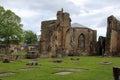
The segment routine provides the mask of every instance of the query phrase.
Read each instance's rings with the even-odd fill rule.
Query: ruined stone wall
[[[72,46],[71,41],[72,43],[71,39],[72,35],[71,37],[71,28],[69,28],[66,32],[65,37],[66,35],[65,40],[65,44],[66,54],[67,54],[72,50]]]
[[[51,38],[51,44],[53,47],[52,46],[53,49],[51,53],[51,54],[56,53],[55,57],[56,56],[62,56],[66,54],[66,50],[65,46],[66,42],[66,34],[70,34],[68,30],[70,29],[71,24],[71,20],[69,14],[70,13],[65,12],[64,13],[62,9],[61,11],[58,11],[57,14],[56,29],[56,31],[54,31],[54,34]],[[70,40],[71,39],[67,40],[70,41]]]
[[[118,56],[120,56],[120,30],[118,33],[118,37],[117,42],[118,42],[117,46]]]
[[[118,35],[116,31],[114,30],[110,31],[112,32],[111,36],[110,45],[110,52],[111,54],[109,55],[115,55],[117,52],[117,42],[118,44],[117,39],[117,35]]]
[[[94,30],[92,30],[88,28],[72,28],[71,25],[71,19],[69,13],[65,12],[63,12],[63,8],[61,11],[58,11],[56,17],[57,15],[57,20],[55,20],[43,21],[41,25],[41,31],[40,48],[40,53],[43,54],[48,54],[48,56],[53,57],[62,57],[68,55],[72,52],[72,54],[79,55],[77,54],[88,55],[92,55],[89,53],[94,53],[95,51],[94,46],[96,42],[96,31]],[[83,41],[85,45],[84,46],[86,47],[82,48],[81,49],[80,45],[78,49],[78,42],[80,34],[84,35],[81,37],[85,37],[85,40]],[[82,43],[81,44],[82,46]]]
[[[58,43],[58,47],[64,48],[65,46],[65,39],[67,30],[70,28],[71,24],[71,20],[69,14],[70,13],[65,12],[64,13],[62,9],[61,11],[58,11],[57,14],[57,24],[58,22],[57,29],[57,35],[58,35],[57,39],[59,44]]]
[[[108,55],[115,56],[120,56],[120,46],[119,45],[120,41],[119,37],[120,39],[119,35],[120,37],[119,33],[120,35],[120,21],[115,18],[114,16],[110,16],[109,18],[108,16],[107,22],[108,26],[107,27],[106,42],[106,52]]]
[[[90,37],[91,35],[91,39],[90,42],[91,40],[90,45],[90,55],[97,55],[96,47],[97,41],[97,30],[91,30],[91,33]]]
[[[40,53],[47,54],[50,50],[50,41],[51,37],[53,34],[54,33],[56,20],[50,20],[48,21],[43,21],[41,24],[41,33],[40,46]]]
[[[64,52],[65,50],[65,44],[66,38],[66,34],[70,34],[70,33],[66,31],[70,28],[71,24],[71,20],[69,16],[69,13],[63,12],[63,10],[59,11],[57,13],[57,20],[43,21],[41,25],[42,30],[41,31],[42,33],[40,42],[41,50],[40,48],[42,54],[43,52],[49,54],[51,55],[49,56],[57,56],[57,54],[61,54],[63,50]]]

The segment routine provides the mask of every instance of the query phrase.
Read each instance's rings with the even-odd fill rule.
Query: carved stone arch
[[[81,33],[78,38],[78,48],[85,48],[85,35],[82,33]]]

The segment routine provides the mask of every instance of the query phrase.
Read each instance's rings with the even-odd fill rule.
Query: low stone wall
[[[7,58],[11,59],[9,60],[12,61],[20,59],[25,59],[27,57],[24,55],[11,55]],[[4,55],[0,55],[0,61],[1,61],[7,57]]]
[[[12,61],[20,59],[25,59],[27,57],[24,55],[10,55],[10,60],[14,60]]]
[[[0,55],[0,61],[2,61],[4,57],[4,55]]]

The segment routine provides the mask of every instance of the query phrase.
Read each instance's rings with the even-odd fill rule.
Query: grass
[[[5,72],[15,72],[17,73],[12,75],[6,76],[0,76],[0,80],[113,80],[113,74],[112,70],[113,66],[119,66],[120,68],[120,58],[118,57],[114,57],[108,58],[106,57],[102,58],[94,56],[81,56],[79,61],[70,60],[71,57],[63,58],[41,58],[36,60],[42,65],[34,66],[27,66],[26,63],[30,61],[34,61],[31,59],[24,59],[22,60],[9,63],[4,63],[0,62],[0,73]],[[89,70],[87,70],[82,72],[78,71],[74,71],[73,73],[66,75],[61,75],[53,74],[53,73],[61,71],[64,71],[56,68],[62,68],[66,69],[73,68],[84,68]],[[64,62],[60,63],[54,63],[51,61],[55,59],[60,59]],[[101,62],[105,62],[107,61],[112,62],[112,64],[108,65],[103,65],[99,63]],[[22,68],[28,68],[31,67],[35,69],[27,71],[19,70]]]

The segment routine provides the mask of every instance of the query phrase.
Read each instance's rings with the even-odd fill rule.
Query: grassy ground
[[[4,63],[0,62],[0,73],[5,72],[15,72],[17,73],[12,75],[6,76],[0,76],[0,80],[113,80],[113,75],[112,70],[113,66],[119,66],[120,68],[120,58],[118,57],[109,58],[105,57],[104,58],[93,56],[84,56],[80,57],[79,56],[80,60],[77,61],[71,60],[70,61],[70,57],[65,58],[58,58],[60,59],[64,61],[61,63],[53,63],[52,60],[57,59],[59,59],[57,58],[51,59],[52,58],[44,59],[37,59],[37,61],[42,65],[34,66],[27,66],[26,63],[34,60],[28,59],[24,59],[22,60],[9,63]],[[73,71],[73,73],[66,75],[61,75],[53,74],[53,73],[61,71],[64,71],[56,68],[64,68],[65,71],[65,69],[74,68],[84,68],[89,70],[87,70],[82,72],[80,71]],[[100,62],[104,62],[107,61],[112,62],[112,64],[108,65],[104,65],[100,64]],[[19,69],[24,68],[28,68],[31,67],[35,69],[27,71],[21,70]]]

